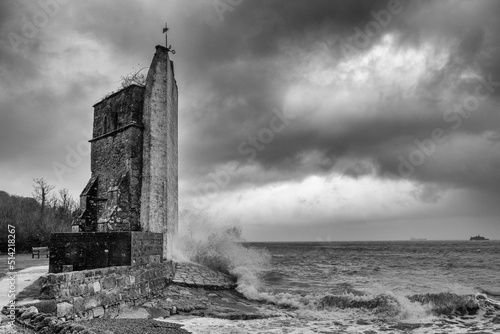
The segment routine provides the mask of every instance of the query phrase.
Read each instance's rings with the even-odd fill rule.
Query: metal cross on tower
[[[166,21],[165,26],[163,29],[163,33],[165,33],[165,45],[168,51],[174,54],[176,53],[175,50],[172,50],[171,45],[168,45],[168,31],[169,29]]]

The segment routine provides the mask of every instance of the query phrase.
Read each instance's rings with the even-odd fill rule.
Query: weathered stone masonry
[[[85,270],[96,268],[103,268],[115,266],[131,266],[135,267],[148,264],[157,264],[161,262],[163,243],[163,235],[159,233],[128,232],[109,232],[103,233],[95,232],[73,233],[55,233],[51,235],[51,260],[49,266],[49,272],[54,273]]]
[[[142,114],[144,94],[144,87],[132,85],[106,98],[94,106],[94,114],[93,137],[91,141],[91,169],[92,177],[81,195],[81,207],[83,212],[79,224],[79,228],[73,232],[108,231],[140,231],[140,200],[142,165],[142,151],[143,133]]]
[[[143,266],[135,268],[127,267],[114,267],[73,272],[69,273],[49,274],[41,280],[41,296],[51,299],[56,305],[56,313],[58,317],[68,316],[76,314],[82,318],[107,317],[114,317],[118,314],[121,307],[133,305],[139,305],[156,296],[160,296],[172,280],[174,269],[171,262],[167,263]]]
[[[148,74],[146,85],[143,120],[144,125],[143,170],[141,217],[142,231],[165,233],[164,242],[164,255],[170,260],[172,251],[173,237],[177,233],[178,210],[178,153],[177,149],[178,95],[177,85],[174,76],[173,64],[169,58],[167,49],[161,46],[157,46],[155,55]]]
[[[169,57],[169,49],[158,45],[148,73],[145,87],[132,85],[112,94],[94,105],[93,137],[91,141],[91,177],[83,191],[80,199],[81,215],[73,224],[73,233],[134,231],[146,233],[162,233],[163,237],[162,257],[171,260],[172,254],[173,236],[177,233],[178,215],[178,153],[177,149],[178,93],[173,64]],[[82,250],[70,250],[74,237],[59,235],[60,239],[67,242],[54,243],[51,248],[62,247],[61,252],[51,252],[64,258],[50,259],[68,265],[69,260],[75,259],[75,253],[87,253],[95,247],[82,245]],[[85,267],[80,268],[91,269],[90,263]],[[84,235],[79,235],[84,239],[91,243]],[[94,267],[101,268],[102,263]]]

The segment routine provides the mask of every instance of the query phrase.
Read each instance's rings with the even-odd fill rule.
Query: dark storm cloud
[[[382,177],[388,173],[399,175],[400,155],[407,159],[416,148],[415,141],[431,138],[433,129],[443,128],[451,142],[442,145],[406,178],[466,187],[494,188],[500,185],[495,168],[499,156],[498,145],[476,152],[488,144],[475,140],[488,131],[496,133],[500,132],[497,97],[500,87],[496,87],[487,101],[481,103],[472,117],[463,118],[458,130],[450,127],[456,123],[442,120],[446,111],[440,94],[444,92],[455,94],[451,102],[461,104],[465,93],[473,91],[479,81],[460,77],[468,67],[473,68],[486,80],[490,75],[494,82],[500,81],[497,65],[492,61],[499,52],[494,35],[500,28],[496,19],[500,9],[496,2],[427,2],[400,2],[405,10],[399,15],[394,15],[384,33],[393,33],[400,50],[425,48],[429,43],[438,51],[446,46],[445,41],[452,41],[446,65],[437,70],[428,68],[412,91],[411,100],[393,95],[392,100],[382,99],[368,105],[364,116],[339,119],[334,109],[318,115],[299,116],[282,132],[276,134],[272,142],[256,155],[255,162],[270,173],[275,169],[294,180],[314,173],[325,174],[330,172],[339,158],[346,157],[370,160],[377,165],[377,171]],[[313,3],[300,1],[280,1],[266,2],[244,1],[241,5],[225,13],[222,24],[213,23],[213,17],[204,19],[202,14],[196,26],[205,26],[191,42],[187,58],[192,66],[185,81],[200,88],[204,97],[200,104],[184,110],[184,121],[198,124],[186,139],[186,173],[202,175],[233,159],[245,166],[249,156],[238,153],[238,145],[270,124],[274,109],[282,109],[287,86],[302,79],[289,77],[286,69],[297,70],[298,63],[282,63],[283,59],[294,59],[284,54],[287,45],[293,44],[297,53],[314,51],[320,43],[330,52],[332,68],[345,58],[341,43],[352,42],[358,28],[363,29],[373,18],[371,11],[378,12],[388,7],[388,1],[317,1]],[[313,151],[320,151],[324,157],[315,164],[304,166],[301,156]],[[319,92],[310,110],[322,109],[321,101],[328,97],[328,90],[321,94],[322,87],[310,88]],[[360,54],[367,53],[381,41],[382,33],[373,38],[367,47],[359,49]],[[450,152],[452,141],[462,146],[462,152]],[[347,175],[358,175],[359,171],[348,169]],[[262,183],[271,182],[267,176],[262,175]],[[256,176],[252,182],[261,183]],[[477,142],[468,146],[469,140]]]
[[[72,21],[71,28],[84,35],[91,35],[98,43],[113,48],[112,51],[118,61],[123,57],[118,54],[123,53],[130,57],[142,58],[141,56],[150,56],[151,52],[151,46],[158,42],[156,37],[160,36],[161,23],[152,24],[149,20],[151,14],[148,11],[143,2],[129,1],[125,3],[122,1],[113,0],[104,2],[90,1],[79,2],[74,4],[69,12],[69,17]]]
[[[391,1],[309,1],[295,0],[265,1],[245,0],[219,17],[213,1],[183,1],[151,2],[114,0],[67,2],[50,24],[60,24],[62,36],[68,34],[66,51],[79,53],[85,47],[74,44],[72,38],[85,38],[96,43],[110,54],[109,64],[118,65],[148,66],[152,56],[153,45],[162,43],[161,27],[167,19],[170,27],[169,41],[177,52],[173,57],[180,94],[180,173],[186,182],[196,182],[231,161],[236,161],[241,173],[232,178],[230,188],[302,179],[312,174],[328,175],[333,172],[341,159],[360,160],[341,172],[353,177],[360,177],[367,173],[376,173],[385,178],[388,172],[399,176],[400,155],[407,159],[416,147],[414,141],[428,139],[435,128],[446,128],[450,141],[440,146],[408,178],[451,186],[491,188],[498,186],[498,142],[487,139],[500,132],[498,113],[498,86],[470,118],[464,119],[459,129],[449,129],[454,123],[443,121],[443,93],[452,94],[458,104],[466,92],[473,92],[477,82],[460,76],[468,67],[475,68],[482,77],[500,81],[499,50],[495,35],[500,29],[498,22],[499,4],[493,1],[476,2],[458,1],[401,1],[402,12],[391,16],[390,23],[353,54],[345,53],[345,44],[354,45],[359,30],[365,31],[368,23],[374,22],[373,12],[379,13],[389,8]],[[108,92],[123,73],[116,73],[116,77],[106,77],[93,67],[94,59],[88,59],[88,76],[77,77],[64,79],[69,90],[48,92],[39,88],[46,78],[40,45],[51,37],[43,30],[24,47],[31,57],[18,56],[9,46],[4,36],[0,49],[2,86],[11,97],[2,101],[1,139],[4,143],[16,138],[16,145],[2,146],[2,160],[18,155],[31,156],[34,161],[47,155],[43,147],[50,147],[90,124],[91,104]],[[436,49],[453,48],[444,66],[437,69],[428,67],[407,99],[397,86],[391,93],[371,87],[380,98],[363,100],[363,86],[347,104],[327,104],[334,92],[350,89],[335,81],[323,86],[304,76],[314,67],[315,56],[320,58],[325,71],[334,70],[342,63],[369,52],[382,43],[383,36],[388,33],[394,36],[394,50],[424,49],[429,43]],[[301,112],[249,161],[250,155],[238,151],[243,142],[249,149],[249,136],[257,136],[276,117],[275,110],[283,112],[292,87],[307,87],[307,91],[298,90],[295,99],[303,102]],[[23,14],[29,18],[37,4],[28,7],[17,1],[6,1],[1,4],[0,24],[2,32],[19,31]],[[48,159],[64,160],[65,149],[59,144],[58,157]],[[250,166],[257,168],[253,174],[245,174],[243,169]],[[450,143],[461,144],[459,153]],[[372,168],[364,168],[366,160]],[[428,53],[429,62],[435,55]]]
[[[68,187],[75,195],[74,185],[85,181],[70,178],[79,174],[79,169],[87,157],[78,157],[82,162],[61,178],[54,173],[53,163],[60,162],[65,163],[69,147],[75,148],[80,141],[89,139],[83,132],[91,127],[91,105],[96,96],[96,90],[104,90],[101,86],[109,84],[109,79],[96,72],[87,72],[85,67],[71,62],[83,59],[85,50],[80,43],[80,38],[67,38],[73,29],[65,22],[72,7],[62,1],[5,1],[1,3],[0,25],[1,29],[0,50],[0,143],[0,169],[5,178],[1,182],[2,189],[14,194],[29,195],[33,178],[42,177],[59,188]],[[46,20],[39,24],[35,24],[37,17]],[[73,43],[64,45],[65,38]],[[49,9],[43,7],[48,3],[52,3]]]

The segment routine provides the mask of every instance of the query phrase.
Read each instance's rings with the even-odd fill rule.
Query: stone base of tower
[[[69,233],[52,233],[49,247],[50,251],[49,273],[59,273],[69,271],[77,271],[117,266],[139,266],[149,264],[157,264],[163,261],[163,233],[137,232],[131,231],[129,232],[91,232]]]

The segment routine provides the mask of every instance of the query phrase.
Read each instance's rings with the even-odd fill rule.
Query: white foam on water
[[[359,310],[343,310],[334,312],[316,312],[302,311],[294,317],[285,316],[266,319],[246,320],[230,320],[211,318],[200,318],[189,316],[177,316],[166,319],[156,319],[167,322],[181,324],[184,329],[195,334],[206,334],[210,333],[221,334],[236,333],[240,334],[261,333],[288,333],[292,334],[327,333],[362,333],[372,331],[376,333],[403,333],[426,334],[440,332],[454,333],[458,334],[470,333],[473,328],[480,332],[493,333],[500,333],[500,324],[487,323],[480,319],[471,317],[467,319],[458,319],[449,320],[445,317],[430,317],[409,321],[380,321]]]
[[[209,318],[191,318],[185,319],[177,318],[163,319],[163,321],[181,324],[184,329],[195,334],[210,334],[208,333],[221,334],[236,333],[241,334],[268,333],[310,334],[325,331],[338,330],[339,326],[332,321],[319,320],[313,321],[308,321],[304,319],[284,317],[276,317],[278,318],[247,320],[229,320]],[[353,328],[352,333],[357,333]]]

